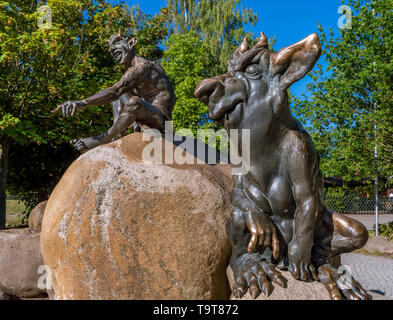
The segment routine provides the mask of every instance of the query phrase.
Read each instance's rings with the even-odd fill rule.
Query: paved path
[[[342,255],[342,264],[349,266],[353,277],[361,283],[364,288],[370,291],[382,294],[386,297],[393,299],[393,259],[365,255],[359,254],[349,253]]]
[[[368,230],[372,230],[372,228],[375,223],[375,215],[359,215],[349,214],[345,216],[347,216],[357,220],[364,224],[367,228]],[[379,216],[379,223],[383,224],[388,222],[393,221],[393,214],[382,214],[380,215]]]

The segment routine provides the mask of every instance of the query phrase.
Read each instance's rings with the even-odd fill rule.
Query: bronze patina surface
[[[262,292],[269,294],[272,281],[284,286],[285,280],[277,269],[287,267],[295,279],[306,281],[322,281],[333,299],[369,299],[367,293],[358,282],[351,277],[345,286],[339,286],[339,273],[329,262],[340,253],[352,251],[363,246],[368,238],[368,232],[362,224],[338,213],[331,213],[325,206],[322,199],[322,179],[318,156],[310,136],[290,112],[287,89],[311,70],[321,55],[321,48],[318,35],[313,34],[298,42],[275,53],[269,50],[267,37],[262,33],[256,45],[250,48],[246,38],[234,53],[228,64],[228,73],[204,80],[195,89],[195,96],[208,106],[211,119],[222,123],[226,130],[235,129],[250,129],[250,169],[247,174],[233,176],[234,184],[232,195],[233,209],[228,231],[233,248],[230,264],[234,274],[234,296],[241,297],[248,289],[252,297],[256,297]]]
[[[140,131],[148,128],[152,128],[160,130],[164,129],[166,120],[171,120],[172,112],[176,100],[174,90],[165,73],[161,66],[155,62],[135,54],[136,38],[130,39],[119,32],[111,37],[109,41],[109,51],[116,60],[127,68],[127,70],[119,81],[112,86],[105,89],[88,98],[77,101],[67,101],[56,108],[53,112],[57,112],[61,110],[65,117],[73,116],[75,112],[87,106],[100,105],[104,105],[108,103],[112,103],[114,121],[112,127],[102,135],[94,137],[73,139],[71,142],[77,150],[84,152],[99,145],[105,144],[120,137],[123,132],[132,125],[135,131]]]

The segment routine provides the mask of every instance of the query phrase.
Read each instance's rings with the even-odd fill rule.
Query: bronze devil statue
[[[76,111],[88,106],[99,105],[104,105],[112,102],[114,121],[112,127],[108,131],[101,135],[94,137],[74,139],[70,142],[79,151],[84,152],[100,145],[105,144],[119,138],[126,129],[131,126],[137,131],[142,131],[148,128],[154,128],[162,131],[165,127],[165,120],[171,120],[172,112],[176,100],[174,91],[162,67],[155,62],[142,57],[136,56],[135,47],[137,43],[137,39],[124,36],[120,32],[112,36],[109,41],[109,51],[116,60],[127,68],[127,70],[119,81],[110,87],[106,88],[92,96],[83,100],[75,101],[67,101],[56,108],[53,112],[57,112],[61,110],[65,117],[73,116]]]
[[[339,213],[328,211],[321,198],[323,185],[318,156],[310,136],[290,112],[287,89],[295,82],[303,78],[313,67],[322,53],[318,35],[312,34],[299,42],[275,53],[269,50],[267,37],[262,33],[256,45],[250,48],[246,38],[228,62],[228,73],[204,80],[195,88],[195,96],[208,106],[211,119],[221,122],[229,134],[229,129],[250,129],[250,171],[246,174],[233,176],[234,185],[232,195],[233,208],[228,230],[233,249],[230,262],[234,275],[234,297],[242,297],[248,289],[252,297],[257,297],[263,291],[266,295],[272,290],[270,280],[284,286],[284,279],[278,270],[288,268],[295,279],[306,281],[320,280],[327,289],[332,299],[369,299],[368,294],[357,281],[352,278],[344,285],[340,284],[340,274],[331,262],[333,257],[362,247],[368,239],[368,232],[362,224]]]

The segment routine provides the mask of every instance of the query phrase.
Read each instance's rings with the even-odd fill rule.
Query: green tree
[[[210,54],[211,63],[209,71],[210,76],[221,74],[226,71],[226,63],[233,52],[235,47],[239,44],[246,33],[244,27],[248,24],[254,26],[257,21],[257,14],[250,9],[241,5],[241,0],[167,0],[167,5],[171,13],[172,33],[186,33],[190,31],[195,31],[207,46]],[[251,40],[253,38],[252,34],[248,33]]]
[[[393,110],[392,106],[393,90],[392,82],[393,76],[393,2],[389,0],[350,0],[345,3],[350,6],[353,12],[351,29],[341,29],[336,36],[331,29],[327,35],[320,25],[323,53],[328,65],[326,70],[320,65],[312,74],[313,83],[308,85],[307,95],[297,99],[293,97],[294,111],[303,123],[307,124],[321,157],[322,172],[327,176],[340,175],[344,180],[365,179],[375,177],[374,148],[377,144],[379,161],[379,175],[388,178],[393,176]]]
[[[125,30],[137,28],[127,16],[123,6],[113,5],[104,0],[78,0],[74,1],[50,0],[45,2],[51,9],[52,22],[50,27],[39,28],[37,22],[42,14],[37,10],[40,4],[35,0],[15,0],[11,2],[0,1],[0,142],[1,146],[0,187],[0,229],[5,227],[5,195],[7,179],[9,148],[16,143],[20,145],[39,144],[50,144],[55,148],[74,137],[82,135],[89,136],[102,132],[110,125],[111,110],[109,106],[90,108],[71,119],[64,119],[58,116],[53,116],[50,112],[58,104],[67,100],[88,96],[114,83],[122,74],[122,68],[115,65],[114,61],[107,51],[107,39],[119,29]],[[145,18],[145,28],[138,28],[139,34],[143,36],[142,45],[138,47],[143,51],[143,43],[148,43],[149,47],[146,52],[151,53],[154,58],[159,58],[162,52],[156,49],[160,40],[166,37],[166,29],[164,25],[167,15],[163,12],[153,18]],[[29,161],[29,154],[23,152],[20,156]],[[40,180],[37,184],[33,193],[38,191]],[[45,152],[40,160],[45,163]],[[24,171],[28,180],[28,171]],[[58,168],[63,168],[59,162]]]
[[[166,49],[161,63],[175,89],[177,101],[173,113],[173,122],[175,130],[184,128],[191,129],[195,134],[197,129],[212,127],[213,123],[207,119],[207,107],[194,97],[194,91],[196,86],[200,81],[208,76],[210,66],[209,61],[211,61],[207,44],[203,43],[199,36],[195,32],[191,31],[184,34],[175,34],[171,35],[165,44]]]
[[[26,144],[19,144],[12,140],[9,155],[9,177],[7,185],[7,191],[11,194],[18,197],[25,204],[26,212],[19,212],[26,219],[29,212],[36,204],[47,199],[62,175],[79,154],[68,142],[57,144],[49,142],[45,144],[30,143]]]

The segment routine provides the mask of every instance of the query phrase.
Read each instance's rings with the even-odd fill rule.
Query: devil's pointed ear
[[[303,78],[314,66],[321,54],[321,47],[318,35],[314,33],[302,40],[288,47],[282,49],[278,52],[272,55],[272,65],[271,72],[273,76],[280,74],[280,85],[285,89],[289,88],[293,83]]]
[[[131,47],[135,47],[136,46],[138,42],[137,38],[132,38],[129,40],[129,44]]]

